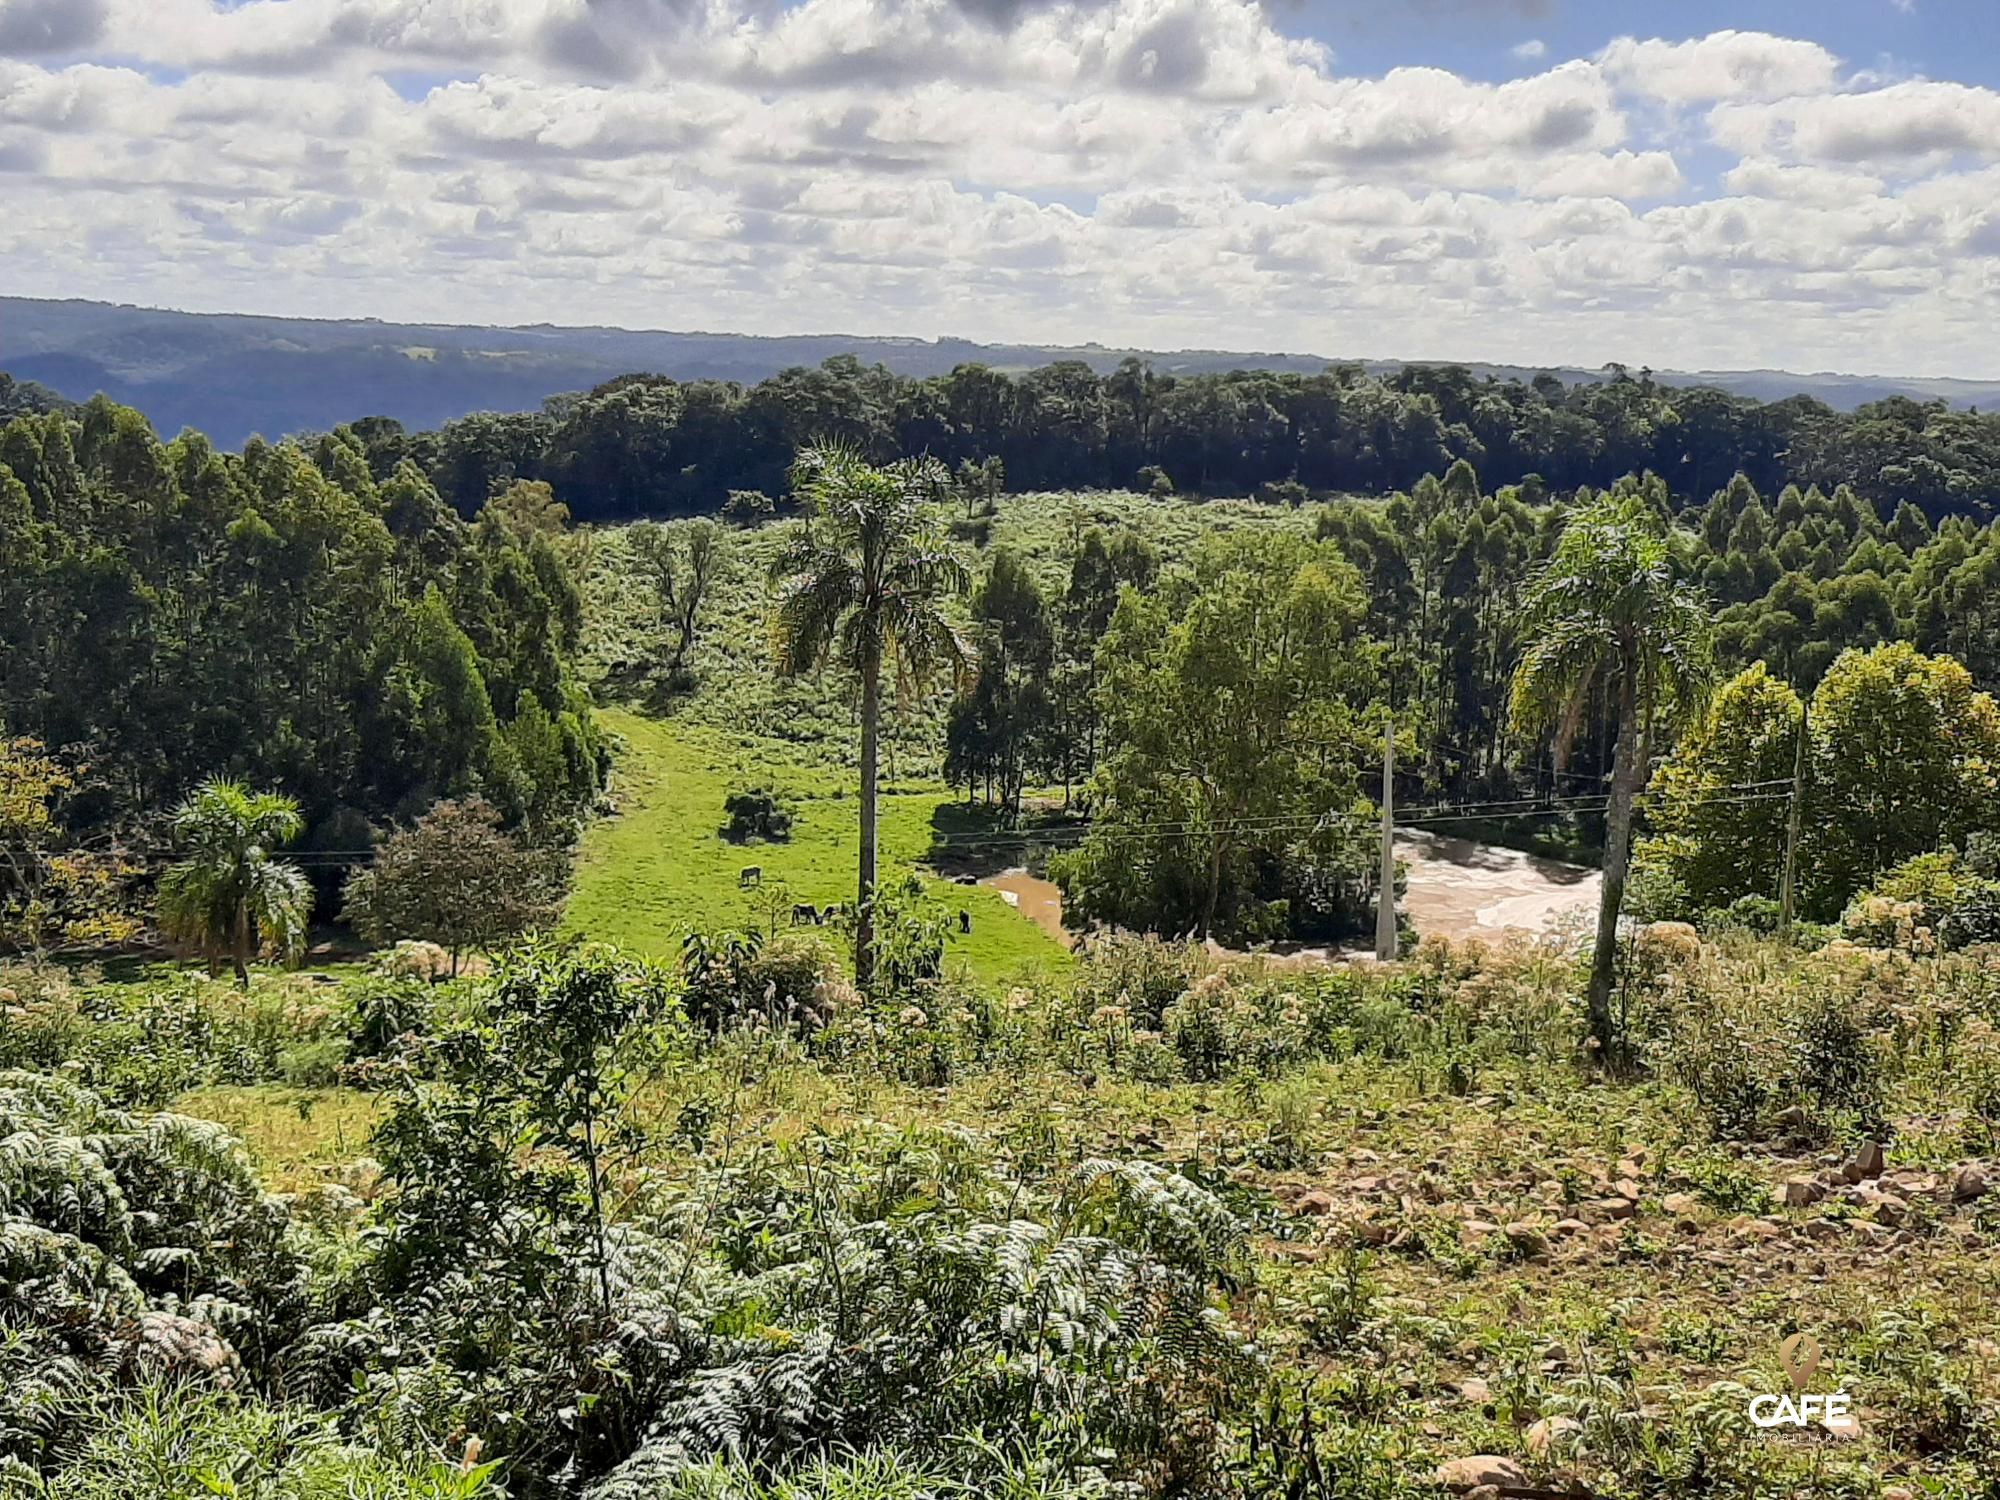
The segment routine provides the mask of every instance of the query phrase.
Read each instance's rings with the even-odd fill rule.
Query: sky
[[[2000,377],[2000,2],[1982,0],[646,0],[0,0],[0,293],[98,298],[196,310],[445,322],[593,324],[760,333],[823,332],[1526,363]]]

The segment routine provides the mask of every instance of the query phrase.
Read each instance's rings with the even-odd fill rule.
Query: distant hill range
[[[531,411],[552,394],[584,390],[618,375],[641,372],[754,383],[782,369],[846,354],[913,376],[940,374],[969,361],[1015,372],[1073,358],[1105,373],[1135,355],[1161,372],[1196,373],[1245,368],[1311,373],[1337,361],[1388,374],[1406,361],[1212,350],[1148,351],[1089,345],[1069,347],[827,334],[779,337],[558,326],[483,327],[187,313],[89,301],[0,297],[0,370],[79,401],[101,391],[144,412],[165,436],[192,425],[232,448],[256,432],[271,437],[326,428],[365,415],[390,415],[412,428],[428,428],[473,411]],[[1665,383],[1711,385],[1765,401],[1805,393],[1843,410],[1894,395],[1988,408],[2000,403],[2000,382],[1756,371],[1654,372]],[[1605,371],[1460,362],[1476,375],[1526,379],[1548,372],[1569,383],[1604,378]]]

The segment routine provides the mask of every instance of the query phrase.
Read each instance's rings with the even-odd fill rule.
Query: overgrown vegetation
[[[1425,944],[1408,964],[1370,972],[1229,962],[1152,939],[1109,943],[1065,981],[1003,994],[929,978],[870,1003],[821,957],[763,948],[657,968],[599,948],[518,952],[493,975],[435,987],[350,979],[309,1014],[307,978],[164,989],[158,980],[17,992],[8,1035],[39,1038],[1,1061],[53,1070],[3,1075],[7,1464],[27,1493],[171,1495],[226,1481],[243,1493],[647,1497],[724,1493],[1209,1494],[1417,1494],[1454,1457],[1505,1454],[1534,1479],[1618,1497],[1682,1492],[1701,1473],[1750,1498],[1863,1491],[1886,1473],[1970,1500],[1994,1460],[2000,1389],[1977,1352],[1995,1250],[1982,1164],[2000,1150],[1999,1016],[1984,954],[1937,958],[1842,946],[1814,955],[1742,939],[1692,946],[1668,936],[1639,945],[1621,999],[1639,1072],[1609,1086],[1579,1067],[1581,953]],[[378,1121],[372,1142],[301,1170],[253,1112],[265,1166],[305,1189],[270,1198],[236,1143],[199,1120],[156,1115],[158,1080],[103,1067],[136,1005],[189,1082],[231,1081],[252,1110],[296,1112],[244,1088],[282,1075],[294,1048],[339,1044]],[[1768,1387],[1778,1337],[1806,1327],[1871,1419],[1837,1451],[1742,1420],[1747,1392]],[[819,999],[811,1025],[778,1024],[755,1000],[780,985]],[[205,1020],[169,1033],[157,1023],[170,1002]],[[1815,1164],[1855,1159],[1860,1184]],[[280,1041],[275,1069],[246,1038]],[[1856,1149],[1887,1140],[1886,1171]],[[213,1086],[182,1107],[218,1109]]]

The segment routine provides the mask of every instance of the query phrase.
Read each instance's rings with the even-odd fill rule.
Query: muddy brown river
[[[1411,829],[1397,834],[1397,853],[1409,872],[1404,906],[1419,935],[1498,939],[1510,934],[1538,937],[1589,922],[1601,888],[1601,872],[1508,849]],[[1053,883],[1017,868],[981,880],[1053,937],[1069,946],[1075,937],[1063,927],[1060,889]]]

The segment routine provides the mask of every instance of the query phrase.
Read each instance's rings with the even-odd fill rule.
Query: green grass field
[[[776,902],[781,883],[787,895],[775,920],[784,927],[792,901],[824,906],[855,897],[859,806],[845,776],[786,753],[786,745],[760,738],[607,708],[601,720],[622,741],[612,786],[619,813],[593,823],[584,839],[566,920],[571,930],[657,956],[672,955],[689,929],[768,929],[771,912],[738,878],[745,866],[761,866],[767,902]],[[927,886],[954,914],[961,908],[972,914],[972,933],[953,936],[947,959],[983,982],[996,982],[1070,963],[1066,950],[990,890],[931,877]],[[887,782],[881,802],[881,869],[884,880],[913,868],[930,847],[936,830],[952,825],[953,797],[940,785]],[[790,798],[796,813],[790,841],[736,846],[719,835],[727,792],[763,784]]]

